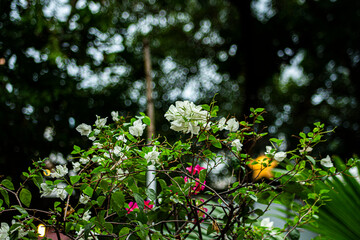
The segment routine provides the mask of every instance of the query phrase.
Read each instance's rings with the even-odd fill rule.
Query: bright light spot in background
[[[280,84],[282,88],[282,89],[286,91],[286,86],[290,81],[290,80],[295,82],[298,86],[303,86],[308,83],[308,79],[304,74],[303,69],[300,65],[300,64],[304,57],[304,53],[303,52],[299,52],[291,59],[290,64],[291,65],[285,65],[281,67],[280,80]]]
[[[271,17],[273,17],[276,13],[272,6],[272,1],[270,0],[257,0],[251,2],[251,7],[255,15],[259,21],[264,22],[268,21]]]
[[[69,16],[71,11],[71,7],[68,0],[51,0],[47,3],[49,4],[43,8],[43,12],[45,17],[51,18],[52,17],[56,17],[59,21],[64,22],[68,19]]]
[[[46,228],[44,224],[39,224],[37,228],[37,232],[39,235],[39,237],[44,237],[46,232]]]
[[[49,142],[53,141],[53,139],[55,135],[55,131],[53,127],[48,126],[48,127],[45,128],[43,136],[46,140],[51,141]]]
[[[12,84],[8,83],[7,82],[6,87],[7,90],[10,94],[13,90],[13,88]]]

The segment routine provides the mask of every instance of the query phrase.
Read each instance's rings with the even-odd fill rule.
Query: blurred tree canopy
[[[241,0],[138,0],[134,1],[98,0],[0,0],[0,123],[2,127],[0,145],[0,174],[17,176],[34,160],[51,155],[54,160],[71,152],[73,144],[82,145],[86,144],[74,128],[81,123],[92,124],[95,120],[94,115],[109,116],[111,111],[118,110],[124,115],[132,115],[144,110],[146,105],[142,41],[147,38],[151,45],[154,85],[154,98],[157,116],[156,127],[158,132],[167,132],[169,127],[162,115],[176,99],[186,99],[200,103],[208,103],[215,94],[223,114],[235,113],[240,120],[250,107],[266,107],[269,131],[273,135],[286,138],[287,145],[292,144],[290,133],[307,132],[315,121],[325,122],[329,129],[337,127],[336,134],[331,135],[326,149],[319,150],[323,155],[335,153],[345,158],[359,152],[357,146],[360,141],[360,114],[358,108],[360,93],[360,0]]]

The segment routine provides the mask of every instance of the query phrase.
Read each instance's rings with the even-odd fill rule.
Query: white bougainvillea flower
[[[41,183],[40,185],[41,187],[40,193],[41,193],[43,194],[39,197],[48,196],[52,193],[52,189],[45,183]]]
[[[4,222],[1,223],[0,234],[0,239],[5,240],[10,240],[9,232],[10,228],[8,224]]]
[[[86,204],[90,201],[91,198],[87,195],[85,194],[81,194],[80,197],[79,201],[80,203],[85,205]]]
[[[59,198],[62,200],[64,200],[66,198],[67,194],[67,192],[62,188],[55,188],[54,190]]]
[[[223,117],[219,120],[218,125],[219,130],[221,130],[225,129],[226,120],[227,119]]]
[[[307,152],[308,153],[312,151],[314,149],[310,147],[305,147],[307,148],[304,148],[298,151],[301,153]]]
[[[281,152],[283,151],[275,153],[274,158],[276,161],[280,162],[284,160],[286,158],[287,154],[286,152]]]
[[[334,166],[331,159],[329,155],[326,156],[328,157],[321,159],[321,160],[320,162],[322,166],[329,168]]]
[[[119,146],[115,146],[113,152],[117,157],[118,155],[119,157],[120,153],[122,153],[122,148]]]
[[[260,224],[261,227],[266,227],[264,228],[271,229],[273,226],[274,222],[270,221],[270,218],[266,218],[262,219],[262,220]]]
[[[141,119],[137,119],[139,120],[134,121],[133,126],[129,127],[129,133],[134,136],[137,137],[139,137],[143,135],[143,132],[146,126],[146,124],[143,124]]]
[[[116,111],[112,111],[111,113],[112,119],[114,122],[119,121],[119,113]]]
[[[200,130],[200,125],[205,125],[209,117],[209,113],[207,111],[203,110],[201,106],[198,106],[191,102],[187,101],[176,101],[175,106],[171,105],[167,112],[165,113],[165,117],[171,124],[170,128],[175,131],[186,133],[191,133],[191,135],[197,135]]]
[[[103,145],[102,144],[98,142],[94,142],[93,145],[94,146],[96,146],[98,148],[103,148]]]
[[[117,171],[117,177],[119,181],[124,180],[129,173],[129,171],[127,170],[124,171],[122,168],[118,168]]]
[[[156,146],[154,146],[151,152],[145,154],[144,158],[146,159],[148,163],[152,162],[150,163],[155,164],[157,161],[160,154],[161,153],[157,151]]]
[[[54,178],[60,178],[66,175],[67,173],[68,175],[68,170],[66,166],[64,165],[57,165],[55,171],[55,172],[50,173],[50,176]]]
[[[79,162],[72,162],[73,167],[73,171],[76,172],[80,171],[80,166],[81,166]]]
[[[82,164],[86,165],[89,161],[89,159],[87,158],[80,158],[79,162]]]
[[[269,155],[273,156],[275,154],[272,153],[272,149],[274,149],[270,146],[266,146],[266,148],[265,155]]]
[[[76,130],[83,136],[88,136],[90,134],[92,130],[91,126],[84,123],[81,124],[76,127]]]
[[[107,117],[105,118],[99,118],[101,117],[96,115],[97,119],[95,122],[95,124],[97,128],[101,128],[104,127],[107,121]]]
[[[236,140],[232,141],[231,146],[236,148],[236,150],[240,152],[242,149],[243,145],[240,141],[239,139],[234,139]]]
[[[119,141],[121,141],[125,143],[127,142],[127,138],[126,140],[125,135],[119,135],[119,136],[115,138]]]
[[[239,128],[239,123],[235,118],[231,118],[231,119],[227,121],[227,126],[226,124],[225,129],[230,131],[231,132],[236,132]]]
[[[91,217],[91,213],[88,209],[83,215],[82,219],[85,221],[89,221]]]

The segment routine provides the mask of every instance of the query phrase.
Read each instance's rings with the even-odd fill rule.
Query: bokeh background
[[[328,142],[314,151],[318,156],[337,155],[345,159],[360,152],[360,114],[359,110],[360,82],[360,0],[147,0],[0,0],[0,175],[12,176],[16,180],[34,161],[48,157],[56,164],[65,160],[75,144],[84,147],[91,145],[74,128],[81,123],[93,124],[97,115],[110,118],[110,112],[115,110],[126,116],[146,110],[145,80],[143,53],[143,41],[147,39],[150,45],[153,74],[153,95],[156,113],[156,132],[171,137],[173,133],[169,131],[169,124],[163,116],[168,107],[177,100],[191,100],[198,104],[209,103],[217,92],[216,100],[222,116],[234,115],[239,119],[248,114],[250,107],[264,107],[267,111],[265,117],[270,135],[285,139],[284,150],[296,147],[296,138],[291,136],[301,131],[308,132],[316,120],[325,123],[329,131],[336,127],[335,134],[328,134]]]

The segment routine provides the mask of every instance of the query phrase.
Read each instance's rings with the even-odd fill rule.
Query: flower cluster
[[[200,183],[200,179],[199,178],[195,178],[195,185],[196,186],[192,187],[192,192],[189,193],[191,194],[195,194],[195,195],[204,190],[206,185],[206,181],[205,181],[202,183]],[[199,166],[201,165],[197,165],[194,167],[191,166],[186,168],[186,170],[188,170],[191,175],[200,174],[200,171],[206,169],[206,168]],[[189,182],[193,182],[193,179],[189,178],[185,176],[184,179],[185,183]]]
[[[176,101],[175,106],[171,105],[169,109],[165,114],[165,118],[171,123],[171,129],[181,132],[186,133],[191,133],[191,135],[198,135],[201,125],[205,125],[209,118],[209,114],[207,111],[203,110],[201,106],[197,106],[193,103],[188,101]]]

